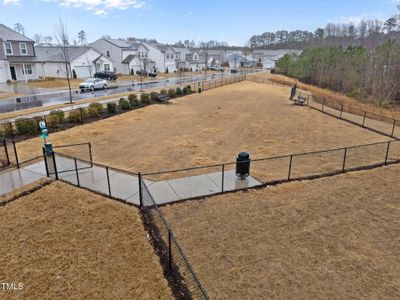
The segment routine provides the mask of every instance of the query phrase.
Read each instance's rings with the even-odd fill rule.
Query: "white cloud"
[[[107,15],[111,10],[125,10],[131,8],[138,9],[144,7],[145,4],[144,1],[138,0],[53,0],[54,2],[58,2],[61,6],[65,7],[82,8],[91,11],[96,15],[103,16]],[[18,0],[2,0],[5,1],[20,1]],[[41,0],[44,1],[50,1],[48,0]]]
[[[20,5],[20,0],[3,0],[3,4],[6,5]]]

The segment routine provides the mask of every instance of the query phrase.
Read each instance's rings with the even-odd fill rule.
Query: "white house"
[[[160,72],[165,72],[168,68],[168,72],[176,72],[177,70],[177,60],[179,60],[179,56],[177,56],[177,52],[175,50],[172,46],[159,44],[152,45],[156,48],[160,50],[162,58],[163,58],[162,64],[161,66],[157,66]]]
[[[150,50],[146,44],[142,43],[138,43],[120,39],[101,38],[96,41],[90,44],[90,45],[104,56],[112,61],[114,66],[114,72],[121,74],[130,74],[132,70],[134,72],[140,69],[152,69],[155,65],[155,63],[149,55]]]
[[[71,75],[74,70],[78,78],[83,78],[92,77],[96,72],[103,71],[114,71],[113,62],[108,58],[103,56],[102,54],[90,47],[84,46],[69,46],[66,51],[69,64],[69,71]],[[36,66],[39,76],[44,77],[56,77],[65,78],[67,74],[64,53],[62,48],[58,46],[39,46],[35,48],[36,50]]]

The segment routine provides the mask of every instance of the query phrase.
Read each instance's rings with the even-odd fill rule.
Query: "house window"
[[[27,48],[26,43],[19,43],[20,49],[21,56],[22,55],[27,55]]]
[[[148,55],[146,51],[145,54],[146,59]]]
[[[110,57],[110,51],[106,51],[107,58],[108,57]]]
[[[176,54],[176,59],[179,59],[179,53]]]
[[[198,59],[197,55],[194,55],[194,60],[197,60]]]
[[[32,67],[32,65],[30,64],[25,64],[27,65],[23,65],[22,70],[22,74],[25,75],[29,75],[33,74]]]
[[[104,64],[104,71],[110,71],[110,64]]]
[[[191,54],[186,54],[186,60],[190,60],[191,58]]]
[[[12,47],[11,42],[6,42],[4,43],[5,51],[6,55],[13,55]]]
[[[169,59],[170,58],[169,54],[166,54],[166,58]]]

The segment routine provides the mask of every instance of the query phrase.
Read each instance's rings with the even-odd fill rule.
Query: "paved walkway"
[[[109,185],[107,178],[107,172],[105,167],[94,165],[92,168],[89,163],[77,162],[78,170],[76,173],[74,160],[64,157],[56,156],[56,165],[59,178],[75,185],[79,185],[97,192],[108,195],[138,205],[140,204],[139,195],[139,186],[138,177],[134,174],[112,169],[109,169]],[[154,181],[144,180],[147,187],[157,204],[164,204],[188,199],[196,197],[211,195],[222,191],[222,172],[212,173],[192,176],[162,181]],[[42,161],[20,169],[0,174],[0,195],[4,194],[29,183],[46,176],[45,163]],[[233,171],[228,171],[224,173],[224,191],[231,191],[256,186],[262,184],[250,176],[245,180],[238,180]],[[51,161],[49,161],[49,171],[54,174],[54,167]],[[151,205],[150,199],[144,199],[144,205]]]

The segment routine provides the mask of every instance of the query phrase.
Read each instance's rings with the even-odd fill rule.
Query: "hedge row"
[[[97,102],[89,104],[88,108],[81,108],[70,111],[66,114],[61,110],[57,110],[51,111],[48,115],[44,117],[48,128],[53,129],[58,129],[65,123],[83,123],[86,119],[91,118],[93,119],[101,117],[103,115],[112,115],[117,113],[135,109],[149,105],[156,101],[159,94],[167,95],[172,98],[192,93],[192,88],[188,85],[182,89],[180,88],[165,90],[161,90],[160,93],[154,92],[141,94],[140,98],[135,94],[131,94],[126,98],[120,98],[118,104],[110,102],[108,102],[105,109],[102,104]],[[13,135],[32,136],[40,133],[39,122],[43,120],[42,118],[23,118],[15,121],[15,127],[8,123],[4,124],[0,124],[0,137],[8,137]]]

